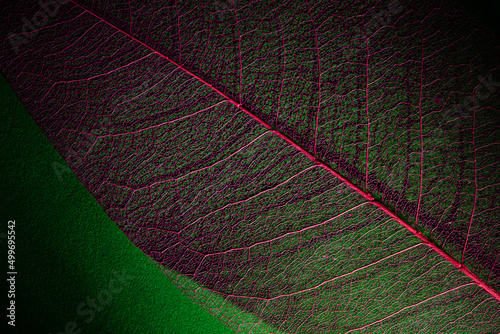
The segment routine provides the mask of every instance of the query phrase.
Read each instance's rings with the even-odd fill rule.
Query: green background
[[[0,252],[3,263],[2,307],[3,311],[1,328],[6,328],[8,333],[64,333],[67,322],[75,321],[83,333],[232,333],[232,331],[182,293],[145,254],[132,244],[72,173],[64,172],[61,183],[52,167],[54,161],[66,166],[64,161],[35,123],[3,77],[0,77],[0,109],[2,124],[0,139],[2,149],[1,180],[2,197],[1,206]],[[76,307],[89,297],[93,298],[108,285],[113,278],[113,270],[133,276],[129,284],[120,292],[112,295],[112,301],[100,311],[90,323],[84,323],[90,317],[77,315]],[[16,327],[7,326],[7,309],[7,220],[16,220]]]

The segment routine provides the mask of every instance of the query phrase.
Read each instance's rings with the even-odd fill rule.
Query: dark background
[[[496,34],[497,40],[500,35],[500,0],[456,0],[460,7],[474,15],[480,22],[492,30]]]

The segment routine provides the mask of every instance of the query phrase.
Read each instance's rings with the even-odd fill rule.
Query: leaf
[[[499,173],[498,64],[499,46],[479,24],[448,2],[361,2],[221,1],[211,2],[117,2],[68,1],[60,4],[57,15],[40,15],[40,4],[18,4],[9,6],[1,26],[4,36],[1,68],[39,125],[92,195],[134,243],[160,265],[185,292],[237,332],[349,333],[376,332],[491,333],[500,331],[500,285]]]

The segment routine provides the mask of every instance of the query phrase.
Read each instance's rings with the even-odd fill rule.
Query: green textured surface
[[[232,333],[229,329],[189,299],[138,249],[134,246],[104,212],[97,202],[85,189],[72,173],[64,173],[61,183],[52,168],[52,162],[65,163],[43,134],[8,85],[4,78],[0,77],[2,131],[0,135],[2,148],[2,176],[1,233],[7,234],[7,220],[16,220],[16,329],[6,325],[7,319],[4,312],[1,328],[8,327],[10,333],[61,333],[68,322],[75,321],[83,333]],[[90,317],[78,315],[76,309],[79,304],[86,301],[87,296],[94,297],[107,286],[113,278],[112,270],[123,271],[134,277],[121,292],[112,295],[112,299],[88,324],[84,321]],[[4,235],[0,240],[3,268],[7,265],[7,243]],[[3,279],[3,310],[7,306],[5,279]]]

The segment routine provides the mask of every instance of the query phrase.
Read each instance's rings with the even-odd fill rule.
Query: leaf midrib
[[[473,280],[474,284],[479,286],[500,302],[500,294],[496,290],[474,273],[464,264],[453,257],[426,236],[420,231],[406,222],[394,212],[381,202],[375,199],[369,192],[365,191],[345,177],[339,172],[335,170],[309,152],[298,143],[269,124],[238,102],[205,80],[188,69],[142,41],[111,23],[102,17],[85,8],[74,0],[69,0],[70,2],[109,26],[150,50],[159,56],[210,88],[223,97],[226,101],[231,103],[263,126],[307,156],[311,160],[326,170],[352,189],[395,220],[407,230],[440,255],[464,274]]]

